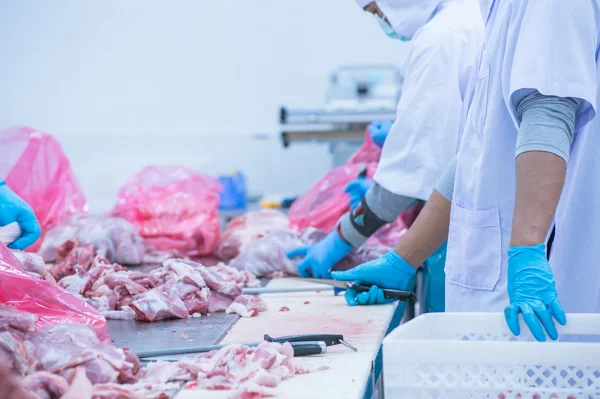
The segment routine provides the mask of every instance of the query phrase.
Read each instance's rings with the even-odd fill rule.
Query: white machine
[[[398,69],[390,65],[371,65],[369,66],[354,66],[340,67],[331,74],[330,87],[326,96],[326,103],[324,109],[289,109],[285,107],[280,107],[280,124],[282,144],[285,148],[295,142],[317,141],[329,143],[333,159],[333,167],[343,164],[351,153],[359,146],[363,139],[365,128],[372,120],[394,120],[402,87],[403,79]]]

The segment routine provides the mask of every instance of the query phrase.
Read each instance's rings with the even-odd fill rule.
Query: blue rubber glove
[[[4,181],[0,179],[0,226],[5,226],[14,222],[18,223],[22,232],[21,236],[7,247],[18,250],[23,250],[33,244],[39,237],[41,233],[41,229],[39,224],[31,207],[26,203],[6,185]]]
[[[546,337],[542,328],[542,324],[550,338],[554,340],[558,339],[558,333],[552,319],[553,316],[561,325],[566,325],[566,315],[559,302],[551,267],[546,257],[545,244],[535,245],[509,248],[508,255],[508,291],[510,303],[504,310],[506,321],[512,333],[517,336],[521,333],[518,321],[518,314],[522,313],[524,319],[535,338],[539,341],[545,341]]]
[[[345,296],[347,304],[351,306],[364,305],[384,304],[393,302],[395,300],[385,298],[383,292],[379,287],[410,291],[414,290],[416,270],[393,250],[379,258],[371,261],[370,261],[344,272],[337,271],[332,273],[332,277],[337,280],[354,282],[356,284],[367,284],[372,286],[369,292],[358,293],[356,289],[350,288],[346,291]]]
[[[378,147],[383,147],[384,143],[389,132],[393,124],[393,121],[374,121],[368,125],[367,130],[375,143]]]
[[[374,185],[373,181],[367,178],[363,177],[359,177],[351,181],[345,188],[344,192],[349,194],[350,199],[349,201],[351,210],[353,210],[360,204],[362,199],[366,194],[369,189]]]
[[[353,246],[344,241],[340,236],[336,229],[317,244],[297,248],[287,253],[287,257],[291,259],[300,256],[304,256],[304,259],[297,266],[299,277],[311,277],[327,279],[331,279],[331,270],[333,266],[345,257],[353,248]]]

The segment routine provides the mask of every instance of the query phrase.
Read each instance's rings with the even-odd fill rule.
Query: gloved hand
[[[540,324],[540,320],[551,339],[555,340],[559,337],[552,316],[562,325],[566,325],[566,315],[559,302],[551,268],[546,256],[544,244],[508,248],[508,291],[510,303],[504,310],[506,321],[512,333],[517,336],[521,333],[518,321],[518,314],[522,313],[525,321],[535,338],[539,341],[545,341],[546,337]]]
[[[336,229],[317,244],[297,248],[287,253],[289,259],[300,256],[306,256],[297,266],[299,277],[311,277],[327,279],[331,278],[330,272],[334,265],[342,259],[353,249],[352,245],[345,242],[340,236]]]
[[[4,181],[0,179],[0,226],[5,226],[14,222],[18,223],[22,231],[21,236],[15,241],[7,246],[12,249],[23,250],[34,243],[39,237],[41,233],[41,229],[39,224],[31,207],[26,203],[6,185]]]
[[[337,271],[332,273],[332,277],[337,280],[346,281],[351,281],[357,284],[368,284],[372,286],[369,292],[358,293],[356,289],[350,288],[346,291],[345,297],[347,304],[351,306],[362,305],[384,304],[393,302],[395,300],[385,298],[383,292],[379,287],[410,291],[414,290],[416,270],[393,250],[379,258],[371,261],[370,261],[344,272]]]
[[[383,147],[386,138],[393,124],[393,121],[373,121],[368,125],[367,130],[375,143],[378,147]]]
[[[373,181],[365,177],[359,177],[349,182],[344,191],[345,193],[349,194],[350,199],[349,201],[351,210],[353,210],[360,204],[362,199],[366,194],[369,189],[374,185]]]

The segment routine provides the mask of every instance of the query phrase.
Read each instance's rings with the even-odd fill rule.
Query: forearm
[[[436,186],[435,189],[437,191],[445,198],[452,203],[457,164],[457,155],[455,155],[450,162]]]
[[[555,213],[565,180],[566,164],[562,158],[552,153],[546,152],[526,152],[518,156],[516,160],[516,191],[511,240],[510,246],[527,246],[540,244],[545,242]]]
[[[545,243],[565,181],[566,167],[574,134],[575,119],[580,100],[543,95],[535,91],[521,98],[516,108],[520,124],[515,153],[516,159],[516,188],[511,241],[510,246],[527,246]]]
[[[340,234],[344,240],[355,247],[362,245],[372,234],[385,224],[390,223],[396,220],[400,213],[412,206],[418,200],[395,194],[385,189],[376,183],[375,185],[368,190],[361,206],[363,212],[361,224],[356,222],[357,213],[353,212],[343,215],[340,221],[339,230]]]
[[[414,223],[407,232],[400,240],[395,248],[396,253],[416,269],[422,265],[428,257],[432,255],[448,238],[450,218],[451,202],[449,201],[437,191],[434,190],[428,201]]]

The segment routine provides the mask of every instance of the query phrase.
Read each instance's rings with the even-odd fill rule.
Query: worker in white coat
[[[363,244],[373,233],[386,224],[395,221],[400,213],[420,200],[427,200],[448,163],[457,151],[460,116],[467,85],[474,61],[483,41],[484,29],[476,0],[356,0],[361,7],[373,14],[384,31],[391,38],[411,41],[405,58],[403,91],[397,109],[397,117],[385,141],[378,168],[374,177],[375,184],[370,187],[353,184],[353,190],[359,190],[358,197],[363,197],[360,205],[351,212],[342,216],[336,229],[322,241],[312,246],[299,248],[290,252],[288,257],[305,256],[298,264],[299,276],[329,278],[331,268],[354,248]],[[443,261],[439,269],[443,290]],[[357,197],[356,192],[351,192],[351,197]]]
[[[468,111],[458,155],[447,170],[415,223],[396,247],[397,262],[368,262],[347,273],[334,273],[334,278],[360,281],[389,288],[405,288],[421,263],[448,237],[446,272],[446,311],[504,311],[507,323],[514,334],[519,335],[518,314],[522,315],[535,338],[541,341],[558,336],[554,320],[566,324],[565,312],[596,312],[600,310],[600,270],[594,262],[600,256],[598,226],[600,190],[596,184],[600,175],[599,126],[596,116],[599,82],[600,4],[599,0],[528,0],[480,0],[480,7],[486,26],[485,47],[477,63],[477,73],[472,101]],[[547,259],[545,242],[559,203],[554,243],[550,263]],[[369,303],[387,302],[380,289],[374,287],[367,295]]]

